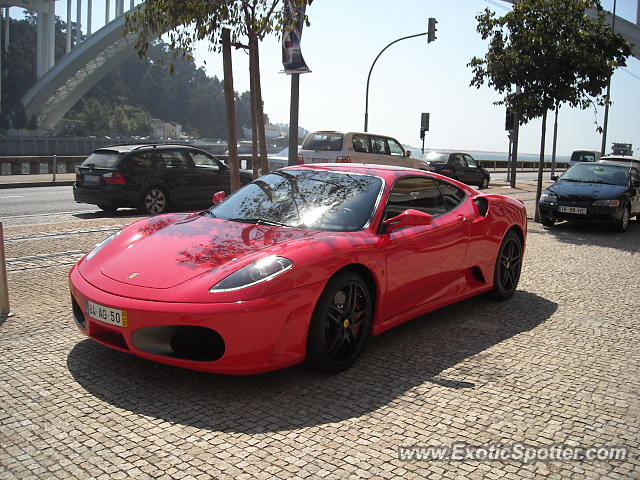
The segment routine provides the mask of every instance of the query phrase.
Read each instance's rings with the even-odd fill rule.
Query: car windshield
[[[383,183],[381,179],[375,176],[320,170],[283,170],[266,175],[245,186],[222,203],[209,209],[210,215],[221,219],[240,222],[334,231],[353,231],[360,230],[366,225],[370,218]]]
[[[338,151],[342,150],[343,140],[343,134],[335,132],[317,132],[307,137],[301,149],[310,150],[315,150]]]
[[[431,152],[427,154],[426,154],[424,158],[428,161],[430,162],[439,163],[447,163],[449,155],[447,154],[435,152]]]
[[[86,159],[82,162],[81,166],[90,166],[104,168],[111,168],[115,166],[115,165],[121,157],[121,154],[114,152],[107,152],[96,152],[92,154]]]
[[[565,181],[619,185],[626,186],[629,182],[628,171],[624,167],[602,164],[578,164],[568,169],[559,179]]]

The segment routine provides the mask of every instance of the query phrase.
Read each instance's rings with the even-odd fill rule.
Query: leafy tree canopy
[[[487,9],[477,17],[478,25],[477,29],[484,40],[489,39],[488,51],[484,58],[474,57],[468,65],[473,69],[472,86],[481,87],[485,82],[503,95],[503,99],[497,102],[520,112],[521,122],[526,123],[563,103],[584,109],[594,104],[604,105],[608,99],[602,94],[615,67],[626,66],[625,59],[630,53],[630,47],[621,35],[613,33],[603,14],[598,0],[520,0],[514,4],[513,9],[502,17],[497,17]],[[594,17],[587,15],[588,9],[593,9]],[[515,85],[522,87],[518,94]]]

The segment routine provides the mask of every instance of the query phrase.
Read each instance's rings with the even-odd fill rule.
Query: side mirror
[[[634,180],[633,182],[633,186],[637,188],[640,188],[640,180]]]
[[[406,152],[405,150],[405,156],[407,157],[411,157],[411,151],[407,150]]]
[[[551,175],[551,177],[550,177],[552,181],[557,181],[559,177],[558,175]]]
[[[222,202],[226,197],[226,195],[224,191],[219,191],[213,194],[213,196],[212,201],[214,205],[216,205]]]
[[[383,222],[386,232],[391,232],[404,227],[414,227],[428,225],[432,224],[432,215],[412,209],[408,209],[396,216],[388,219]]]

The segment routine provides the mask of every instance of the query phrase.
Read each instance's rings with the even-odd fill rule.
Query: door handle
[[[458,214],[456,218],[457,221],[464,222],[466,219],[464,215],[460,214]]]

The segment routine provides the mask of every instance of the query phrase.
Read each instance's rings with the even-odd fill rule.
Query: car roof
[[[600,161],[607,161],[605,160],[614,161],[620,161],[624,162],[635,161],[640,162],[640,157],[632,156],[612,155],[608,155],[600,158]]]
[[[113,145],[102,147],[95,150],[98,151],[114,151],[120,153],[127,153],[136,150],[150,150],[152,149],[163,150],[181,148],[185,148],[202,151],[202,150],[198,148],[191,145],[185,144],[124,144],[122,145]]]
[[[628,163],[626,163],[611,161],[599,161],[597,162],[578,162],[574,164],[574,166],[587,165],[587,166],[621,168],[627,170],[632,166]]]

